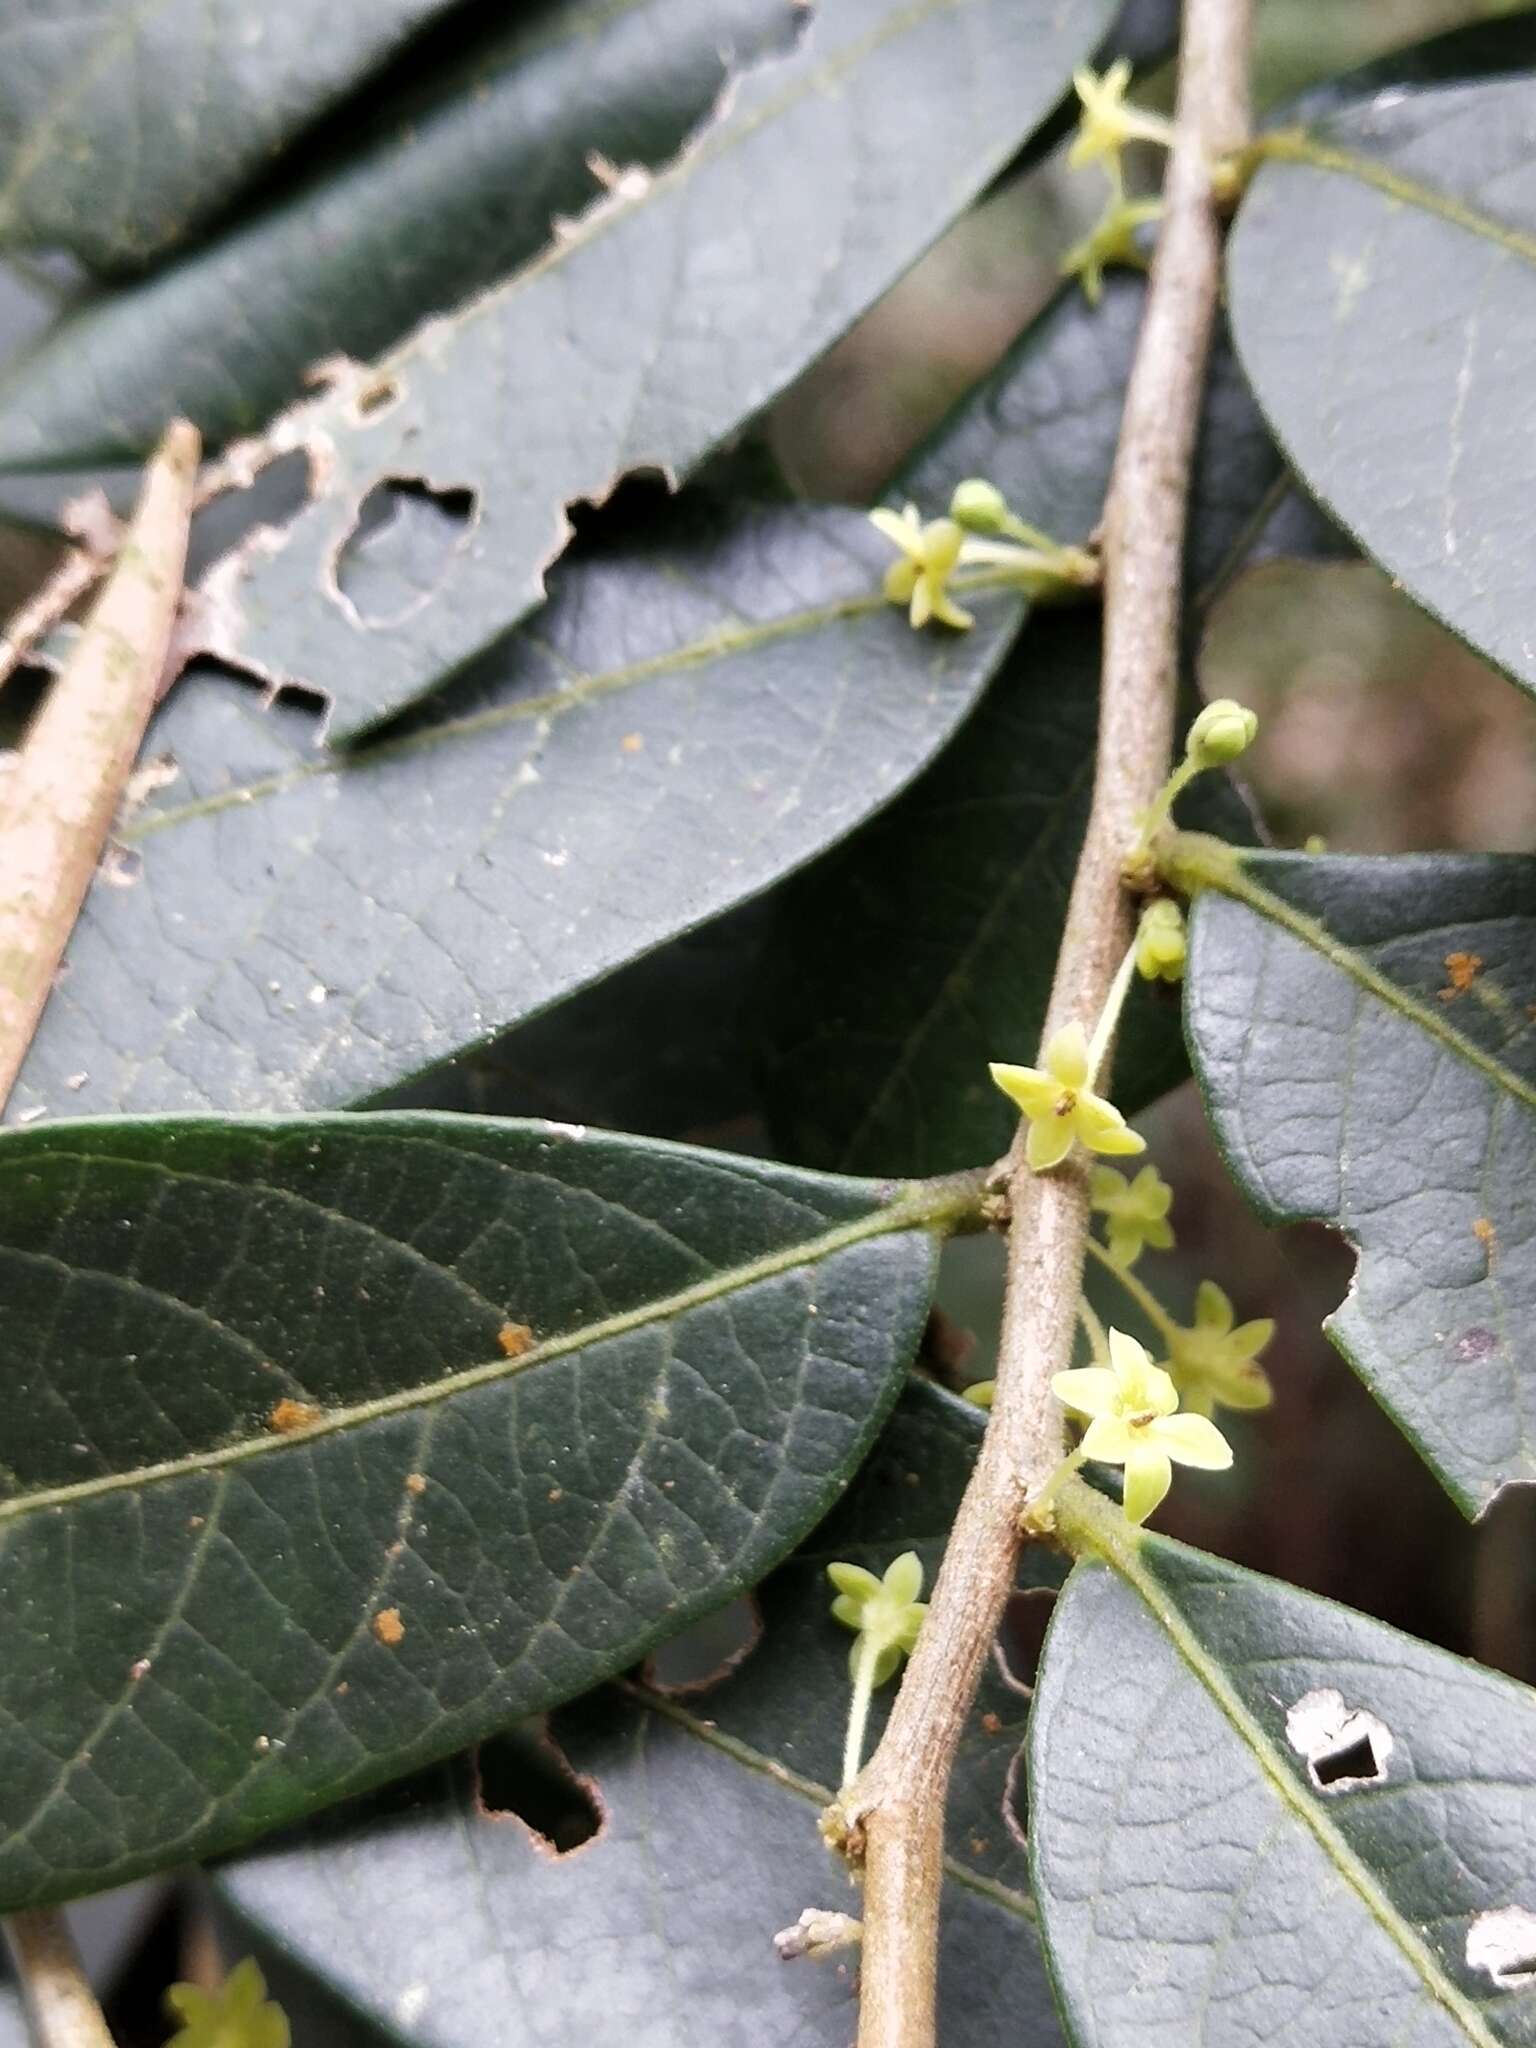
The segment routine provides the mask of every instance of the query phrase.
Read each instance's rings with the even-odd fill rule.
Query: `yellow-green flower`
[[[1176,1328],[1170,1335],[1168,1367],[1180,1391],[1185,1407],[1196,1414],[1210,1415],[1216,1406],[1253,1410],[1267,1407],[1273,1399],[1272,1385],[1256,1359],[1275,1333],[1275,1321],[1262,1317],[1234,1327],[1234,1307],[1219,1285],[1206,1279],[1197,1291],[1193,1326]]]
[[[961,526],[951,517],[923,522],[915,505],[908,504],[901,514],[882,506],[868,514],[875,528],[900,551],[901,558],[890,566],[884,580],[884,594],[893,602],[908,606],[911,626],[919,630],[932,618],[962,631],[973,625],[973,616],[954,603],[947,591],[948,580],[958,566],[964,537]]]
[[[1184,915],[1178,903],[1171,898],[1160,897],[1148,904],[1141,914],[1136,939],[1136,962],[1139,973],[1146,979],[1177,983],[1183,978],[1187,956],[1187,939]]]
[[[1172,1202],[1172,1190],[1151,1163],[1130,1179],[1112,1168],[1096,1167],[1091,1174],[1090,1191],[1092,1208],[1107,1217],[1107,1241],[1110,1258],[1123,1269],[1133,1266],[1144,1248],[1163,1250],[1172,1248],[1176,1240],[1168,1218]]]
[[[166,2048],[290,2048],[290,2030],[287,2018],[278,2004],[267,2000],[265,1980],[255,1960],[247,1957],[230,1972],[218,1991],[211,1993],[185,1982],[171,1986],[165,1997],[167,2012],[180,2023]]]
[[[928,1607],[919,1598],[923,1583],[923,1567],[917,1554],[909,1550],[896,1558],[881,1577],[859,1565],[838,1561],[827,1565],[827,1576],[838,1592],[830,1608],[835,1619],[858,1634],[850,1650],[850,1671],[857,1684],[861,1654],[867,1647],[873,1651],[872,1685],[880,1686],[894,1674],[904,1656],[912,1651]]]
[[[996,1380],[991,1378],[977,1381],[963,1389],[962,1398],[981,1409],[988,1410],[992,1409],[995,1393]]]
[[[1102,75],[1085,67],[1074,72],[1073,83],[1083,109],[1067,161],[1073,167],[1104,160],[1117,170],[1120,150],[1131,140],[1143,140],[1169,147],[1173,139],[1173,125],[1161,116],[1127,105],[1124,97],[1132,76],[1131,62],[1122,56]]]
[[[1025,1159],[1033,1171],[1043,1171],[1060,1164],[1077,1140],[1090,1152],[1117,1155],[1137,1154],[1145,1149],[1145,1140],[1126,1126],[1123,1116],[1110,1102],[1093,1092],[1088,1040],[1081,1023],[1074,1022],[1057,1031],[1044,1049],[1042,1069],[995,1062],[989,1068],[994,1083],[1015,1103],[1030,1123]]]
[[[1232,1451],[1213,1422],[1201,1414],[1178,1414],[1179,1396],[1170,1375],[1152,1362],[1144,1347],[1124,1331],[1109,1329],[1110,1365],[1067,1370],[1052,1377],[1052,1389],[1065,1406],[1089,1421],[1079,1449],[1087,1460],[1124,1466],[1124,1510],[1131,1523],[1144,1523],[1169,1491],[1174,1462],[1211,1471],[1230,1468]]]
[[[1163,202],[1153,198],[1131,201],[1116,193],[1088,234],[1065,253],[1060,266],[1062,275],[1081,277],[1084,294],[1091,305],[1097,305],[1101,297],[1104,270],[1114,265],[1147,268],[1147,257],[1136,238],[1140,228],[1161,218]]]

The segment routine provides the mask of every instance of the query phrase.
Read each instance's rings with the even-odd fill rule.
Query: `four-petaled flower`
[[[1081,1023],[1074,1022],[1057,1031],[1043,1050],[1043,1069],[995,1062],[989,1066],[993,1081],[1018,1107],[1031,1123],[1026,1146],[1026,1162],[1038,1173],[1060,1164],[1078,1140],[1091,1152],[1116,1155],[1138,1154],[1145,1149],[1145,1140],[1126,1126],[1123,1116],[1110,1102],[1093,1092],[1089,1044]]]
[[[892,602],[908,605],[911,625],[918,630],[932,618],[962,631],[974,625],[973,617],[954,602],[947,590],[948,580],[958,565],[965,534],[953,518],[938,518],[923,522],[916,506],[909,503],[901,514],[882,506],[868,514],[876,529],[900,551],[901,558],[890,566],[884,580],[884,593]]]
[[[1087,1460],[1124,1466],[1124,1512],[1132,1523],[1143,1524],[1162,1501],[1171,1486],[1173,1462],[1208,1470],[1224,1470],[1232,1465],[1232,1450],[1213,1422],[1201,1414],[1178,1414],[1179,1396],[1170,1375],[1152,1362],[1144,1347],[1126,1333],[1113,1328],[1107,1333],[1111,1363],[1057,1373],[1050,1384],[1064,1405],[1089,1421],[1079,1449]]]
[[[1187,1409],[1207,1417],[1217,1405],[1238,1409],[1260,1409],[1269,1405],[1274,1395],[1269,1378],[1255,1360],[1274,1334],[1275,1321],[1262,1317],[1234,1327],[1234,1308],[1227,1294],[1214,1282],[1206,1279],[1197,1290],[1193,1326],[1177,1329],[1169,1336],[1169,1368]]]
[[[1129,201],[1122,196],[1113,198],[1087,235],[1069,250],[1059,266],[1064,276],[1080,276],[1085,296],[1091,305],[1097,305],[1101,297],[1104,269],[1117,265],[1146,269],[1148,259],[1137,238],[1138,230],[1162,217],[1162,201],[1155,199]]]
[[[220,1989],[212,1993],[185,1982],[171,1986],[164,1997],[167,2010],[179,2023],[178,2031],[172,2035],[167,2048],[290,2048],[290,2027],[280,2006],[267,2000],[265,1979],[253,1958],[246,1958],[229,1973]]]
[[[1172,1202],[1172,1191],[1155,1166],[1148,1164],[1131,1179],[1111,1168],[1097,1166],[1092,1172],[1090,1186],[1092,1208],[1107,1218],[1107,1239],[1110,1258],[1123,1269],[1133,1266],[1145,1247],[1163,1251],[1172,1248],[1176,1240],[1168,1218]]]
[[[1106,160],[1114,171],[1118,169],[1120,151],[1128,141],[1143,140],[1169,147],[1174,137],[1171,123],[1158,115],[1127,105],[1124,98],[1132,76],[1131,62],[1122,56],[1101,75],[1083,67],[1074,73],[1073,83],[1083,109],[1067,161],[1073,167]]]
[[[878,1687],[892,1676],[904,1656],[911,1653],[928,1608],[919,1598],[923,1583],[923,1568],[917,1553],[909,1551],[898,1556],[880,1577],[860,1565],[838,1561],[827,1565],[827,1576],[838,1592],[830,1608],[835,1619],[858,1633],[850,1651],[850,1671],[856,1684],[859,1680],[861,1654],[869,1653],[873,1660],[871,1683]]]

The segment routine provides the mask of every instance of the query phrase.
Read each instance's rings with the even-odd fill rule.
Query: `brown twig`
[[[1211,181],[1212,160],[1246,142],[1249,0],[1185,0],[1176,128],[1165,188],[1165,210],[1104,518],[1104,676],[1093,804],[1069,906],[1044,1035],[1077,1018],[1091,1031],[1130,939],[1132,916],[1121,873],[1139,818],[1166,776],[1174,729],[1182,555],[1189,481],[1209,340],[1218,298],[1221,232]],[[935,2048],[936,1965],[945,1804],[953,1757],[1014,1578],[1024,1508],[1063,1455],[1062,1420],[1049,1380],[1070,1358],[1089,1217],[1085,1177],[1077,1170],[1032,1174],[1017,1142],[1006,1165],[1011,1215],[1004,1320],[991,1420],[934,1586],[929,1612],[879,1748],[834,1815],[851,1855],[864,1863],[865,1893],[859,2048]]]
[[[34,1909],[11,1915],[3,1924],[24,1997],[36,2048],[113,2048],[113,2039],[87,1979],[63,1913],[58,1909]]]
[[[200,444],[195,428],[176,421],[149,465],[143,491],[110,580],[16,756],[0,774],[0,1110],[14,1084],[105,842],[157,696],[182,586],[189,519]]]

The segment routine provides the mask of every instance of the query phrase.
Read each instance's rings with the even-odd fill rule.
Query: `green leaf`
[[[656,166],[705,117],[728,75],[795,31],[791,0],[661,0],[559,0],[513,17],[407,97],[378,110],[354,150],[332,154],[303,181],[144,281],[93,301],[29,354],[0,393],[0,422],[11,407],[35,413],[51,437],[113,454],[145,451],[170,413],[193,418],[212,444],[253,431],[300,393],[308,366],[339,353],[371,360],[430,314],[442,313],[504,278],[538,251],[558,216],[580,214],[600,190],[591,164]],[[231,305],[259,310],[259,317],[231,320]]]
[[[899,1190],[550,1125],[385,1116],[252,1124],[92,1122],[0,1138],[0,1338],[8,1412],[0,1500],[0,1911],[56,1899],[219,1850],[438,1757],[516,1717],[579,1694],[760,1576],[824,1514],[862,1458],[915,1350],[927,1310],[938,1234],[966,1213],[964,1189]]]
[[[1287,454],[1313,492],[1420,604],[1527,688],[1536,688],[1527,489],[1535,428],[1522,339],[1536,327],[1536,169],[1527,142],[1536,88],[1527,76],[1483,84],[1385,94],[1268,142],[1280,157],[1260,168],[1241,209],[1228,256],[1233,330],[1244,366]]]
[[[321,11],[305,0],[270,0],[243,20],[210,8],[204,0],[78,0],[63,12],[48,0],[17,0],[8,10],[0,75],[0,245],[67,250],[106,270],[137,265],[181,242],[191,230],[263,173],[304,127],[445,7],[445,0],[344,0]]]
[[[990,1058],[1033,1058],[1090,795],[1099,690],[1100,636],[1096,617],[1035,615],[1009,654],[981,707],[938,761],[882,816],[809,869],[788,893],[768,971],[773,995],[765,1026],[768,1094],[776,1133],[790,1157],[881,1172],[942,1172],[1002,1153],[1017,1115],[987,1077]],[[940,506],[957,480],[970,472],[991,476],[1027,517],[1070,539],[1087,535],[1100,516],[1146,289],[1139,277],[1115,275],[1096,310],[1075,290],[1062,295],[996,374],[967,399],[908,481],[923,506]],[[1224,349],[1214,363],[1197,477],[1188,569],[1198,591],[1264,542],[1289,488],[1272,445]],[[1169,990],[1138,991],[1117,1062],[1115,1100],[1133,1108],[1182,1078],[1177,999]],[[1196,811],[1241,839],[1251,830],[1233,797],[1217,783],[1199,788]]]
[[[490,1819],[477,1803],[472,1760],[463,1760],[354,1814],[336,1815],[222,1869],[214,1882],[241,1931],[338,1995],[390,2039],[416,2047],[619,2048],[624,2042],[680,2048],[792,2041],[800,2048],[845,2048],[854,2023],[855,1957],[781,1965],[770,1938],[808,1906],[858,1913],[844,1870],[821,1848],[815,1822],[835,1780],[848,1702],[847,1633],[831,1620],[824,1565],[832,1556],[879,1567],[915,1547],[933,1572],[982,1432],[977,1411],[927,1385],[909,1387],[854,1487],[813,1540],[762,1588],[762,1637],[732,1677],[696,1695],[668,1696],[642,1684],[587,1700],[553,1718],[552,1735],[602,1811],[602,1831],[578,1850],[556,1857],[514,1821]],[[1002,1815],[1008,1772],[1022,1735],[1026,1701],[989,1670],[957,1763],[940,1979],[944,2037],[975,2048],[1057,2048],[1060,2039],[1023,1885],[1024,1850]]]
[[[1002,654],[1021,614],[1016,597],[987,593],[971,633],[914,633],[879,591],[890,548],[857,513],[804,507],[738,511],[682,500],[635,522],[639,531],[561,569],[551,602],[531,625],[395,739],[344,754],[318,752],[310,715],[264,708],[249,687],[205,672],[185,679],[152,728],[145,751],[175,768],[119,833],[122,853],[94,889],[7,1114],[200,1109],[285,1112],[369,1098],[549,1007],[635,957],[760,891],[852,827],[908,780],[950,736]]]
[[[1109,1536],[1110,1562],[1079,1565],[1056,1607],[1038,1682],[1029,1740],[1032,1866],[1050,1964],[1073,2040],[1099,2048],[1143,2048],[1152,2041],[1230,2048],[1302,2039],[1332,2048],[1387,2041],[1511,2048],[1536,2040],[1531,1970],[1536,1898],[1536,1697],[1519,1685],[1408,1638],[1376,1621],[1163,1539]],[[1511,1955],[1526,1966],[1511,1984],[1496,1980],[1496,1958]]]
[[[1536,1440],[1529,1421],[1536,1376],[1526,1335],[1536,1297],[1529,1211],[1536,1161],[1536,860],[1524,857],[1427,855],[1384,858],[1225,853],[1211,842],[1183,841],[1172,866],[1176,879],[1197,891],[1186,992],[1186,1030],[1217,1137],[1240,1184],[1268,1221],[1315,1217],[1339,1227],[1360,1250],[1352,1292],[1327,1326],[1335,1341],[1467,1513],[1479,1512],[1503,1484],[1536,1478]]]
[[[1051,107],[1108,13],[1100,0],[845,0],[813,18],[793,55],[761,64],[740,81],[728,107],[657,177],[622,185],[506,285],[420,332],[370,372],[339,372],[339,381],[274,424],[266,449],[309,453],[312,496],[287,526],[256,541],[217,572],[210,649],[267,679],[311,686],[330,697],[341,735],[355,735],[439,685],[541,601],[544,571],[568,538],[567,504],[605,499],[625,472],[648,468],[682,479],[832,342],[920,254]],[[104,454],[94,430],[116,405],[84,352],[75,425],[16,382],[0,425],[0,459],[21,467]],[[409,490],[440,513],[440,543],[426,575],[398,576],[365,594],[347,588],[361,519]],[[893,121],[892,107],[920,103],[921,120]],[[164,414],[154,405],[130,444]]]

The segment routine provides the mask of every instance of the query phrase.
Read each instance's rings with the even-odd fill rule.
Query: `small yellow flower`
[[[885,1684],[914,1646],[928,1607],[919,1598],[923,1583],[923,1567],[916,1553],[909,1550],[896,1558],[881,1577],[856,1564],[835,1561],[827,1566],[827,1576],[838,1592],[830,1608],[835,1619],[858,1634],[850,1650],[850,1671],[857,1684],[861,1650],[868,1644],[874,1645],[873,1686]]]
[[[1115,1264],[1125,1269],[1134,1265],[1143,1249],[1168,1250],[1176,1243],[1168,1217],[1172,1202],[1172,1191],[1155,1166],[1148,1164],[1131,1179],[1111,1168],[1097,1166],[1092,1173],[1090,1186],[1092,1209],[1106,1216],[1108,1252]]]
[[[1169,1340],[1170,1356],[1168,1366],[1189,1411],[1209,1416],[1216,1406],[1253,1410],[1267,1407],[1273,1399],[1272,1385],[1256,1359],[1275,1333],[1275,1322],[1268,1318],[1255,1319],[1234,1328],[1234,1307],[1219,1285],[1206,1279],[1197,1290],[1194,1325],[1176,1330]]]
[[[1184,915],[1178,903],[1171,898],[1161,897],[1148,904],[1141,914],[1136,938],[1136,962],[1139,973],[1146,979],[1177,983],[1183,978],[1187,956],[1187,939]]]
[[[1043,1069],[995,1062],[989,1068],[993,1080],[1030,1121],[1025,1160],[1034,1171],[1044,1171],[1061,1163],[1078,1140],[1091,1152],[1116,1155],[1137,1154],[1145,1149],[1145,1140],[1128,1128],[1122,1114],[1109,1102],[1092,1091],[1088,1040],[1081,1024],[1074,1022],[1060,1029],[1044,1048]]]
[[[889,567],[884,582],[885,595],[893,602],[909,606],[910,625],[919,630],[932,618],[961,631],[973,625],[973,616],[954,603],[947,591],[948,580],[958,565],[964,537],[960,524],[948,517],[923,522],[916,507],[909,503],[901,514],[881,506],[868,515],[875,528],[900,551],[901,558]]]
[[[266,1999],[265,1979],[253,1958],[246,1958],[229,1973],[219,1991],[211,1993],[184,1982],[170,1987],[165,1996],[166,2011],[180,2023],[166,2048],[290,2048],[289,2022],[279,2005]]]
[[[1060,266],[1062,276],[1081,276],[1084,294],[1091,305],[1097,305],[1101,297],[1104,270],[1115,265],[1146,269],[1148,259],[1136,237],[1140,228],[1160,219],[1163,209],[1160,199],[1130,201],[1116,194],[1089,233],[1066,253]]]
[[[990,1410],[993,1405],[995,1393],[995,1379],[985,1379],[973,1383],[963,1390],[962,1398],[981,1409]]]
[[[1066,161],[1074,167],[1105,160],[1117,170],[1120,152],[1127,142],[1138,139],[1170,147],[1173,139],[1173,125],[1162,117],[1125,104],[1125,94],[1133,75],[1130,61],[1122,56],[1102,75],[1084,67],[1074,73],[1073,84],[1084,109]]]
[[[1080,1448],[1085,1459],[1125,1467],[1124,1510],[1131,1523],[1143,1524],[1165,1497],[1171,1484],[1173,1462],[1212,1471],[1230,1468],[1233,1452],[1213,1422],[1200,1414],[1177,1414],[1179,1395],[1169,1374],[1154,1364],[1143,1346],[1126,1333],[1112,1327],[1108,1333],[1111,1364],[1063,1371],[1052,1378],[1052,1389],[1067,1408],[1089,1420]]]

